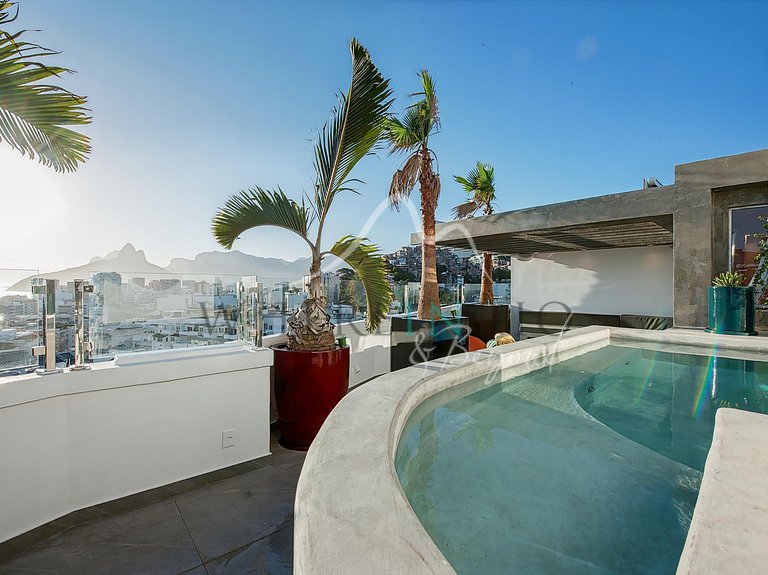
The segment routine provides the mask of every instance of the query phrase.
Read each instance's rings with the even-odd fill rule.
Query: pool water
[[[724,406],[768,413],[768,363],[610,345],[456,399],[437,397],[412,415],[401,436],[396,459],[397,473],[404,490],[419,519],[457,573],[507,574],[512,573],[674,573],[688,530],[712,436],[715,410]]]

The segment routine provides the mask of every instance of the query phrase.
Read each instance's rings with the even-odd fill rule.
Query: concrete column
[[[673,316],[675,326],[684,327],[705,327],[707,323],[707,289],[711,282],[712,270],[712,219],[711,214],[712,196],[710,190],[700,187],[675,186],[675,207],[673,211]]]

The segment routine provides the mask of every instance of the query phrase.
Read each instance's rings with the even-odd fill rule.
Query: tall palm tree
[[[341,191],[354,191],[351,186],[358,181],[350,177],[351,171],[381,138],[385,118],[392,101],[389,84],[373,63],[367,50],[353,38],[350,45],[352,57],[352,80],[348,92],[339,96],[339,103],[320,132],[314,145],[316,178],[313,197],[299,203],[287,197],[280,188],[271,191],[256,187],[229,198],[213,219],[212,232],[219,244],[229,250],[242,233],[254,227],[273,226],[285,228],[299,235],[310,246],[311,258],[308,298],[288,321],[288,345],[290,349],[305,351],[325,351],[334,349],[333,325],[326,311],[326,299],[322,290],[321,262],[326,255],[333,255],[345,261],[359,276],[365,289],[367,300],[366,328],[372,332],[386,315],[392,298],[391,289],[386,276],[387,262],[378,252],[378,248],[365,238],[346,236],[337,241],[329,250],[322,251],[322,232],[334,200]],[[316,223],[316,232],[309,230]]]
[[[57,171],[73,171],[86,160],[91,150],[89,137],[64,126],[89,124],[91,119],[86,113],[86,98],[45,82],[49,78],[72,72],[66,68],[45,65],[35,60],[58,53],[20,39],[26,30],[11,33],[1,29],[18,18],[18,8],[12,13],[14,2],[0,0],[0,140],[33,159],[37,156],[42,164],[52,167]]]
[[[386,123],[385,137],[389,144],[391,153],[409,154],[402,166],[393,176],[389,193],[389,202],[391,207],[398,209],[400,203],[409,197],[417,181],[420,187],[422,230],[422,261],[421,284],[417,315],[419,319],[438,319],[442,318],[439,299],[436,268],[435,215],[440,189],[440,175],[433,170],[434,153],[429,147],[429,137],[438,131],[440,126],[437,100],[433,80],[427,70],[422,70],[420,74],[423,90],[411,95],[423,97],[407,108],[401,120],[390,116]]]
[[[493,203],[495,199],[494,168],[491,164],[484,164],[478,161],[475,168],[470,171],[466,178],[459,176],[454,176],[454,180],[461,185],[470,196],[468,201],[453,208],[455,219],[464,219],[473,217],[481,208],[483,216],[493,214]],[[493,304],[492,276],[493,268],[491,253],[484,253],[482,271],[480,295],[480,304]]]

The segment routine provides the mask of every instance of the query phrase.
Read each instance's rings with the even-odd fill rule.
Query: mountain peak
[[[110,260],[117,260],[140,261],[146,262],[146,257],[143,250],[136,250],[132,243],[128,242],[121,249],[113,251],[107,254],[102,258],[92,258],[91,262],[105,261]]]

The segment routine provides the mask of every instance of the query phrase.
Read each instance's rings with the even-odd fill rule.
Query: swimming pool
[[[661,348],[629,342],[604,347],[491,386],[478,381],[461,386],[471,391],[461,396],[458,388],[432,397],[413,411],[399,438],[395,462],[396,472],[409,502],[427,532],[457,573],[674,573],[684,545],[711,440],[716,409],[723,406],[768,412],[768,364],[728,355],[702,355],[700,350]]]
[[[635,512],[649,518],[666,517],[658,505],[632,507],[620,494],[638,495],[638,489],[648,490],[648,477],[676,492],[666,500],[679,502],[673,520],[690,516],[690,504],[697,503],[678,569],[678,575],[707,575],[714,572],[763,575],[768,557],[763,535],[768,524],[768,496],[761,483],[768,474],[768,416],[737,409],[717,409],[714,441],[703,473],[627,438],[588,414],[578,403],[575,384],[566,392],[554,386],[516,386],[530,373],[610,345],[638,347],[669,353],[721,357],[762,361],[768,358],[768,338],[716,335],[690,330],[650,331],[594,326],[490,349],[445,358],[383,375],[351,391],[333,411],[307,453],[297,487],[294,518],[294,572],[298,575],[321,573],[352,575],[361,572],[424,575],[456,575],[456,570],[426,528],[424,517],[417,516],[399,480],[396,459],[402,464],[402,449],[413,448],[412,424],[438,408],[513,379],[503,387],[551,418],[560,413],[581,430],[580,436],[566,427],[562,437],[532,416],[520,421],[533,429],[537,424],[543,435],[527,439],[522,433],[517,444],[534,463],[547,459],[530,457],[547,448],[562,455],[564,472],[536,474],[523,463],[510,471],[524,473],[522,484],[546,486],[554,498],[539,505],[519,499],[516,511],[531,511],[532,520],[521,513],[515,521],[526,524],[544,537],[543,545],[509,540],[519,551],[530,549],[555,571],[617,572],[598,561],[608,553],[589,549],[602,540],[586,530],[598,520],[608,520],[602,543],[620,540]],[[476,492],[505,479],[509,469],[489,467],[472,472],[469,485]],[[434,476],[426,478],[437,487],[450,484],[460,467],[446,464],[438,449]],[[640,571],[644,556],[631,550],[623,561],[614,561],[622,572]],[[569,491],[572,485],[584,485],[591,498],[581,510]],[[571,537],[570,556],[552,546],[556,536]],[[578,447],[603,442],[591,448],[592,459],[578,457]],[[498,432],[491,427],[489,449],[496,449],[496,433],[512,433],[503,428]],[[488,508],[476,507],[458,521],[485,514]],[[679,481],[670,486],[663,470],[678,472]],[[478,533],[477,544],[485,545],[493,531]],[[620,487],[607,483],[607,469],[614,471]],[[578,532],[583,524],[588,540],[579,543]],[[610,407],[603,385],[599,401]],[[585,421],[593,423],[592,434],[580,425]],[[550,531],[535,526],[544,518]],[[673,552],[660,548],[671,564]],[[615,513],[599,511],[615,503]],[[654,546],[643,543],[638,546],[657,552]],[[635,537],[655,536],[641,531]],[[635,480],[639,489],[628,487]]]

